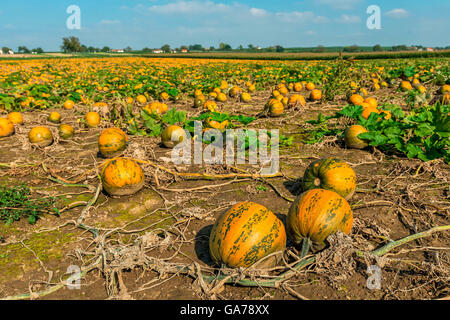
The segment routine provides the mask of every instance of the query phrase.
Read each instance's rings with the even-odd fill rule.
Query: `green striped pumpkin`
[[[256,203],[246,201],[237,204],[220,216],[214,225],[210,237],[209,246],[211,258],[219,265],[225,265],[231,268],[242,267],[249,267],[268,255],[272,253],[284,250],[286,245],[286,234],[284,226],[280,219],[273,213],[263,206]]]

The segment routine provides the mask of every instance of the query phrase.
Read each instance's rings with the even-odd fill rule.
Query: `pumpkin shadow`
[[[298,179],[287,181],[283,183],[284,187],[292,194],[290,195],[296,196],[300,195],[304,191],[302,186],[303,180],[302,178],[298,178]]]
[[[214,267],[215,265],[214,261],[211,258],[209,251],[209,239],[213,226],[212,224],[207,226],[206,226],[199,230],[195,237],[195,249],[194,249],[198,259],[204,263],[211,267]]]

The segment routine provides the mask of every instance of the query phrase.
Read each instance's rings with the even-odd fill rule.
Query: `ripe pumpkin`
[[[274,117],[278,117],[282,115],[284,111],[284,107],[283,103],[277,100],[275,101],[277,102],[269,103],[267,110],[268,110],[268,112],[269,116]]]
[[[145,180],[143,171],[140,166],[133,160],[126,158],[116,158],[107,162],[103,168],[101,174],[102,181],[104,190],[110,195],[114,197],[129,195],[134,194],[143,188]]]
[[[10,112],[7,117],[13,124],[22,125],[23,123],[23,118],[21,113],[17,112]]]
[[[402,81],[400,87],[402,91],[408,91],[412,90],[412,86],[410,82],[408,81]]]
[[[346,145],[350,148],[358,149],[362,149],[367,148],[369,144],[365,141],[359,138],[358,137],[359,134],[363,133],[368,132],[363,126],[357,125],[352,125],[345,130],[344,135],[344,140]]]
[[[356,187],[356,175],[353,169],[346,163],[336,158],[330,158],[326,159],[323,159],[312,162],[305,172],[303,178],[303,191],[319,188],[322,189],[331,190],[339,194],[347,200],[351,198],[355,191]]]
[[[217,104],[213,101],[212,100],[205,102],[205,103],[203,107],[203,109],[204,111],[215,112],[217,111]]]
[[[147,103],[147,98],[143,95],[138,95],[136,98],[137,102],[141,104],[143,104]]]
[[[12,121],[7,118],[0,118],[0,138],[3,137],[7,137],[13,135],[15,131],[14,123]]]
[[[441,90],[440,90],[442,94],[449,94],[450,92],[450,85],[446,84],[444,84],[441,88]]]
[[[74,134],[74,130],[72,126],[66,124],[62,124],[58,127],[60,139],[61,138],[67,140],[72,138]]]
[[[224,264],[231,268],[244,267],[249,267],[268,255],[272,253],[284,250],[286,245],[286,232],[282,222],[275,214],[263,206],[256,203],[246,201],[237,204],[221,215],[216,221],[211,232],[209,242],[209,249],[211,257],[218,265]]]
[[[364,108],[362,113],[362,117],[366,119],[368,119],[370,117],[371,113],[378,113],[379,115],[380,111],[379,110],[370,106],[368,106]]]
[[[163,101],[165,101],[169,99],[170,97],[168,93],[164,92],[163,91],[160,95],[160,99]]]
[[[99,151],[102,156],[106,158],[110,158],[115,157],[122,153],[126,149],[128,142],[128,138],[124,131],[118,128],[108,128],[103,130],[99,137],[98,141],[98,145]]]
[[[126,99],[126,103],[129,104],[133,104],[134,103],[134,99],[131,97],[127,97]]]
[[[294,94],[289,98],[288,102],[288,106],[293,107],[294,107],[298,105],[303,107],[306,106],[306,101],[305,99],[302,95],[298,94]]]
[[[296,198],[289,210],[287,218],[287,233],[292,242],[296,245],[303,243],[301,257],[303,257],[308,253],[311,242],[315,245],[322,245],[329,235],[333,234],[339,231],[349,234],[353,224],[353,214],[350,206],[346,200],[334,191],[322,189],[314,189],[303,193]]]
[[[315,101],[321,100],[322,98],[322,93],[321,91],[317,89],[313,89],[310,94],[310,100]]]
[[[286,87],[282,87],[277,90],[281,93],[280,94],[285,96],[288,95],[289,91]]]
[[[180,143],[186,140],[187,140],[187,135],[184,129],[178,126],[174,125],[171,125],[166,128],[163,131],[161,135],[161,139],[163,144],[168,148],[173,148]]]
[[[75,104],[72,100],[66,100],[63,105],[64,109],[70,110],[68,109],[73,109],[73,108]]]
[[[252,85],[248,86],[248,91],[251,92],[255,92],[256,90],[256,86],[254,84],[250,84]]]
[[[222,102],[226,102],[227,100],[227,96],[223,93],[222,92],[218,94],[216,98],[217,101]]]
[[[245,92],[243,92],[240,97],[241,101],[241,102],[248,103],[251,101],[251,97],[249,93]]]
[[[239,96],[242,90],[239,87],[235,86],[231,88],[229,92],[230,97],[235,97]]]
[[[53,134],[47,127],[39,126],[31,129],[28,136],[29,138],[30,143],[42,147],[46,147],[52,144],[53,142]]]
[[[372,97],[369,97],[365,99],[364,102],[365,103],[369,104],[372,108],[377,109],[378,107],[378,103],[376,99]]]
[[[61,122],[61,115],[57,112],[51,112],[47,119],[48,121],[56,124]]]
[[[301,92],[303,89],[303,87],[301,83],[295,83],[293,88],[295,92]]]
[[[309,91],[311,91],[315,89],[315,84],[311,82],[310,82],[306,84],[306,89]]]
[[[358,94],[354,94],[350,96],[349,101],[351,103],[354,105],[360,105],[364,102],[364,98],[360,95]]]
[[[90,127],[97,127],[100,123],[100,115],[96,112],[88,112],[85,117],[87,125]]]

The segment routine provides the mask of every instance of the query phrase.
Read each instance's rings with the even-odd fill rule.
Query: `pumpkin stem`
[[[321,180],[319,178],[315,178],[317,179],[314,179],[314,184],[317,188],[318,187],[321,185]]]
[[[302,258],[306,256],[308,254],[310,246],[310,239],[306,237],[304,239],[303,237],[302,247],[300,255],[300,258]]]

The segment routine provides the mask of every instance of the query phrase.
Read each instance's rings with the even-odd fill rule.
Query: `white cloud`
[[[356,5],[362,1],[363,0],[316,0],[314,1],[318,4],[328,5],[336,9],[347,10],[353,9]]]
[[[249,11],[252,16],[257,17],[263,17],[267,15],[267,11],[263,9],[253,8],[252,7]]]
[[[101,20],[100,23],[102,25],[110,25],[119,24],[122,22],[118,20]]]
[[[181,0],[176,2],[163,5],[154,5],[148,8],[149,13],[150,12],[162,14],[208,14],[224,12],[231,10],[231,6],[219,3],[215,3],[211,1],[187,1]]]
[[[397,8],[395,9],[394,9],[385,13],[386,16],[393,18],[405,18],[411,15],[410,14],[407,10],[401,8]]]
[[[325,17],[316,15],[312,12],[308,11],[304,12],[292,11],[294,12],[279,12],[275,15],[283,21],[293,23],[302,22],[307,23],[305,22],[320,23],[325,23],[329,21],[329,19]]]
[[[340,18],[335,19],[336,22],[344,24],[352,24],[359,23],[361,22],[361,18],[357,16],[350,16],[346,14],[344,14],[339,17]]]

